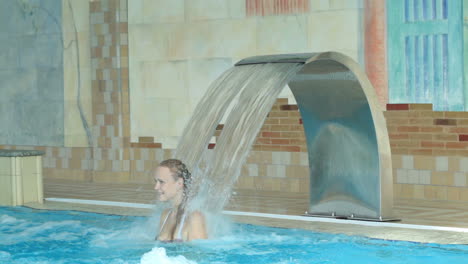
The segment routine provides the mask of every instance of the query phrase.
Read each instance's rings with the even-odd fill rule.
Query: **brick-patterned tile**
[[[387,111],[392,111],[401,110],[405,111],[409,110],[409,104],[387,104],[386,107]]]
[[[434,125],[441,125],[452,126],[456,126],[457,124],[457,120],[455,119],[434,119]]]

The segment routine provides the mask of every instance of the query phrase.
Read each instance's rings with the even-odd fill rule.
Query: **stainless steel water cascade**
[[[297,102],[304,126],[307,142],[310,172],[310,205],[307,215],[317,216],[382,221],[395,220],[392,213],[393,201],[393,188],[391,154],[387,130],[382,110],[378,102],[374,89],[359,65],[347,56],[334,52],[293,54],[258,56],[243,59],[237,63],[235,67],[251,64],[280,63],[304,63],[300,71],[287,82]]]

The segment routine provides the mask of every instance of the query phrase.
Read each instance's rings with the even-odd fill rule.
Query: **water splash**
[[[180,255],[173,257],[169,257],[166,253],[166,249],[162,247],[156,247],[151,250],[151,251],[146,253],[141,257],[140,264],[156,264],[154,263],[163,264],[196,264],[196,262],[186,259],[184,256]]]

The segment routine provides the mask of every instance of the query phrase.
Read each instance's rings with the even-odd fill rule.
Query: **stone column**
[[[43,191],[42,168],[42,156],[45,152],[33,150],[0,150],[0,205],[7,206],[17,206],[32,202],[36,202],[43,203]]]

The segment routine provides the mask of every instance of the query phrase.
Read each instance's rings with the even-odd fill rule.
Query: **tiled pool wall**
[[[433,112],[431,104],[389,104],[385,113],[392,151],[395,198],[431,200],[468,201],[468,188],[467,184],[468,170],[468,112]],[[236,185],[237,189],[249,190],[278,191],[307,194],[309,190],[309,175],[307,151],[300,117],[296,105],[288,105],[288,99],[281,98],[276,102],[266,120],[249,156]],[[110,145],[99,145],[94,148],[85,148],[13,146],[1,146],[2,148],[35,149],[45,151],[43,162],[45,178],[116,183],[152,183],[151,172],[161,160],[172,157],[173,149],[162,149],[161,144],[151,142],[153,137],[144,137],[138,142],[129,142],[127,136],[120,139],[125,142],[121,148]],[[219,125],[217,135],[223,127]],[[213,148],[216,144],[211,144],[208,148]]]
[[[392,152],[393,170],[396,197],[416,199],[435,200],[468,201],[467,179],[468,175],[468,112],[432,111],[432,104],[394,104],[388,105],[385,114]]]

